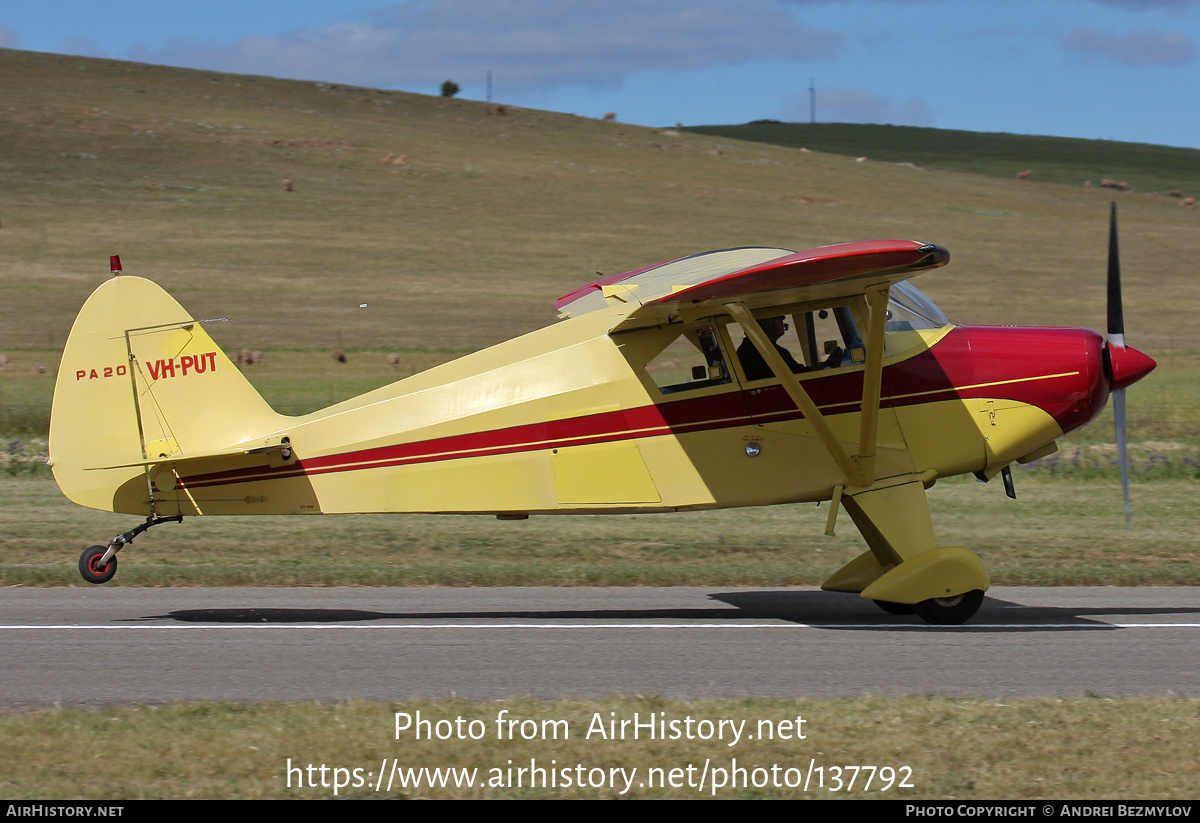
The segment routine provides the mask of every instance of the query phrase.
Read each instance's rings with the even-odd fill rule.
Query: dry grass
[[[764,586],[817,584],[866,547],[844,512],[835,539],[823,536],[827,507],[808,504],[679,514],[540,517],[509,523],[482,516],[378,515],[196,518],[155,528],[120,554],[121,570],[110,585],[139,586],[185,585],[736,585]],[[967,547],[981,555],[995,585],[1194,585],[1200,578],[1200,539],[1195,504],[1196,480],[1162,480],[1134,485],[1135,530],[1125,531],[1118,481],[1107,479],[1066,482],[1055,478],[1018,477],[1018,501],[1008,500],[997,482],[983,487],[968,479],[942,480],[929,495],[939,542]],[[63,499],[49,477],[0,477],[0,585],[82,585],[75,565],[82,549],[134,526],[137,518],[85,510]]]
[[[839,700],[757,699],[683,702],[647,697],[553,702],[528,699],[482,702],[451,700],[435,702],[254,705],[202,703],[109,708],[101,711],[63,710],[0,717],[7,758],[0,793],[11,799],[91,798],[113,800],[152,798],[193,799],[332,798],[334,778],[344,782],[338,798],[839,798],[993,800],[1193,799],[1200,780],[1200,703],[1180,698],[1001,700],[869,697]],[[635,715],[666,720],[744,720],[754,740],[649,740],[586,738],[594,720],[633,719]],[[407,767],[476,769],[477,787],[373,789],[381,765]],[[479,740],[415,740],[410,731],[395,735],[395,711],[430,720],[478,720]],[[509,719],[565,721],[570,739],[497,740],[495,720],[503,709]],[[837,792],[833,766],[911,767],[910,787],[882,790],[877,772],[870,790],[864,791],[867,772],[859,772],[851,789],[847,771]],[[618,775],[618,789],[561,785],[563,767],[574,777],[594,769],[636,769],[629,792]],[[802,716],[805,739],[774,739],[756,739],[760,721],[793,721]],[[517,786],[517,769],[532,765],[558,770],[559,786]],[[772,765],[779,783],[807,774],[811,763],[823,768],[824,790],[810,777],[809,789],[770,786]],[[676,788],[642,785],[653,768],[680,771]],[[727,784],[713,791],[714,769],[725,769]],[[731,786],[735,758],[746,785]],[[307,764],[328,769],[311,773],[318,786],[308,787]],[[702,789],[698,780],[707,761],[710,775]],[[491,778],[503,785],[478,787]]]
[[[488,117],[480,103],[344,87],[0,50],[0,70],[23,81],[0,90],[6,188],[0,216],[8,264],[1,275],[0,350],[25,345],[61,345],[75,310],[106,273],[107,254],[122,253],[127,273],[150,275],[199,315],[231,318],[220,342],[238,347],[481,347],[553,321],[552,299],[590,279],[700,250],[751,244],[799,247],[881,236],[908,236],[940,242],[956,255],[951,267],[919,282],[956,321],[1099,326],[1103,315],[1106,196],[1077,188],[910,168],[691,134],[672,136],[648,129],[528,110]],[[1200,216],[1165,198],[1121,197],[1129,340],[1155,353],[1188,347],[1200,285],[1188,274],[1200,236]],[[405,154],[407,166],[380,163],[387,153]]]

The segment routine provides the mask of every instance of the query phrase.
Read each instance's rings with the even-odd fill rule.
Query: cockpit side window
[[[707,326],[685,331],[647,364],[646,372],[663,394],[671,394],[715,386],[731,382],[732,376],[713,327]]]
[[[756,318],[776,347],[784,364],[797,374],[839,368],[861,363],[864,349],[852,308],[849,304],[800,310],[769,310],[755,313]],[[752,342],[737,322],[727,325],[731,345],[736,349],[742,375],[747,382],[773,378],[774,374]]]
[[[809,338],[806,349],[814,351],[814,358],[808,362],[818,361],[826,368],[836,367],[862,363],[865,355],[865,349],[851,305],[840,305],[803,313],[805,333]],[[837,349],[842,352],[841,360],[830,361],[829,354]]]

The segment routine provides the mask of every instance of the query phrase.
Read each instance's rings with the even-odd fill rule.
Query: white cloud
[[[1184,63],[1192,60],[1196,52],[1196,47],[1189,37],[1179,32],[1163,32],[1145,29],[1124,35],[1107,35],[1085,26],[1074,28],[1058,42],[1063,49],[1112,58],[1129,65],[1167,65]]]
[[[719,65],[737,65],[765,58],[801,60],[835,54],[843,41],[838,34],[802,25],[773,0],[692,0],[686,3],[658,0],[412,0],[376,14],[370,23],[341,23],[321,29],[297,31],[277,38],[245,37],[230,45],[207,42],[173,42],[164,47],[140,48],[130,55],[135,60],[225,71],[295,77],[382,87],[431,88],[448,77],[469,82],[493,69],[509,90],[545,89],[567,84],[613,86],[634,72],[659,70],[680,71]]]

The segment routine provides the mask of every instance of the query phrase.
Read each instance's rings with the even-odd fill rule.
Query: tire
[[[890,614],[897,615],[909,615],[914,614],[916,610],[916,606],[912,604],[901,603],[889,601],[877,600],[873,601],[880,609]]]
[[[973,590],[963,594],[946,598],[932,598],[916,604],[915,611],[926,622],[937,625],[955,625],[964,623],[974,616],[982,604],[985,593],[981,590]]]
[[[106,546],[90,546],[81,554],[79,562],[79,570],[83,578],[88,582],[94,584],[103,584],[112,579],[117,569],[117,559],[115,555],[104,565],[100,565],[100,561],[107,550]]]

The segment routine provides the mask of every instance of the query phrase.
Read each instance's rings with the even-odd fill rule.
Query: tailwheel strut
[[[79,559],[79,570],[85,581],[94,584],[102,584],[108,582],[115,575],[117,568],[116,554],[139,535],[154,526],[168,522],[182,522],[183,515],[167,516],[149,515],[145,522],[126,532],[116,536],[106,545],[94,545],[84,550]]]

